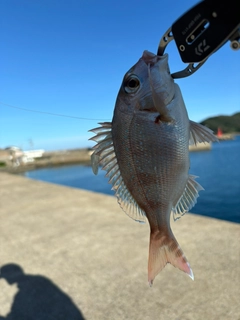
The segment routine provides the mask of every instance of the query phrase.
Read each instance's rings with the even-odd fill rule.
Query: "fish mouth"
[[[158,113],[157,109],[154,107],[150,108],[144,108],[141,110],[149,113]]]
[[[142,59],[148,66],[150,63],[150,66],[156,64],[159,60],[163,60],[163,59],[167,58],[167,54],[162,55],[164,56],[159,56],[152,53],[146,50],[143,52]]]
[[[174,98],[174,88],[172,84],[173,80],[172,80],[168,66],[168,55],[159,56],[145,50],[141,58],[147,66],[148,77],[151,94],[152,103],[150,104],[151,108],[145,108],[150,112],[157,112],[160,114],[161,118],[167,121],[170,121],[169,111],[167,106],[171,103]]]
[[[152,84],[150,71],[151,67],[157,63],[159,61],[163,59],[163,56],[158,56],[146,50],[143,53],[141,58],[143,62],[147,65],[148,71],[148,75],[150,82],[151,92],[154,91],[153,84]],[[158,111],[155,104],[156,102],[153,98],[152,94],[144,97],[145,107],[142,107],[141,110],[146,112],[153,113],[157,113]]]

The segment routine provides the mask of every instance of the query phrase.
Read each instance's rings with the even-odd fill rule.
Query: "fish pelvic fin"
[[[154,279],[159,272],[164,268],[167,263],[171,263],[174,267],[178,268],[184,272],[194,281],[194,276],[191,268],[184,254],[177,241],[172,233],[167,235],[158,230],[155,232],[151,232],[150,237],[149,255],[148,268],[148,281],[150,286],[152,286]]]

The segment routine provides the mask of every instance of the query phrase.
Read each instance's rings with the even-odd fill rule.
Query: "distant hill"
[[[237,113],[231,116],[218,116],[210,118],[207,119],[201,122],[202,125],[204,125],[214,131],[214,133],[217,133],[218,128],[220,127],[223,133],[233,133],[240,132],[240,112]]]

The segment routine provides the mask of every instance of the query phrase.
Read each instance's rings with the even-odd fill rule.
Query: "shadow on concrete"
[[[14,298],[10,313],[5,317],[0,316],[0,320],[73,320],[84,320],[84,318],[79,310],[69,296],[56,286],[52,281],[45,277],[40,275],[32,275],[24,274],[23,270],[18,264],[6,264],[1,269],[0,278],[4,278],[10,285],[16,283],[18,287],[18,291]]]

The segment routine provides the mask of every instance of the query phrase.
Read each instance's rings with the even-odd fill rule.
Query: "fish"
[[[194,275],[189,263],[175,237],[170,226],[170,216],[177,220],[194,206],[199,195],[199,191],[203,190],[202,186],[196,181],[196,176],[189,174],[190,163],[189,156],[189,144],[216,141],[217,139],[211,130],[189,119],[185,104],[179,87],[171,76],[168,63],[168,54],[159,56],[145,50],[137,63],[125,74],[116,100],[112,122],[101,122],[99,127],[89,130],[96,135],[89,139],[96,142],[91,158],[93,172],[97,175],[100,165],[106,172],[106,176],[111,184],[120,206],[127,215],[136,221],[143,223],[149,221],[150,235],[148,269],[148,281],[151,287],[157,274],[169,263],[183,271],[194,281]]]

